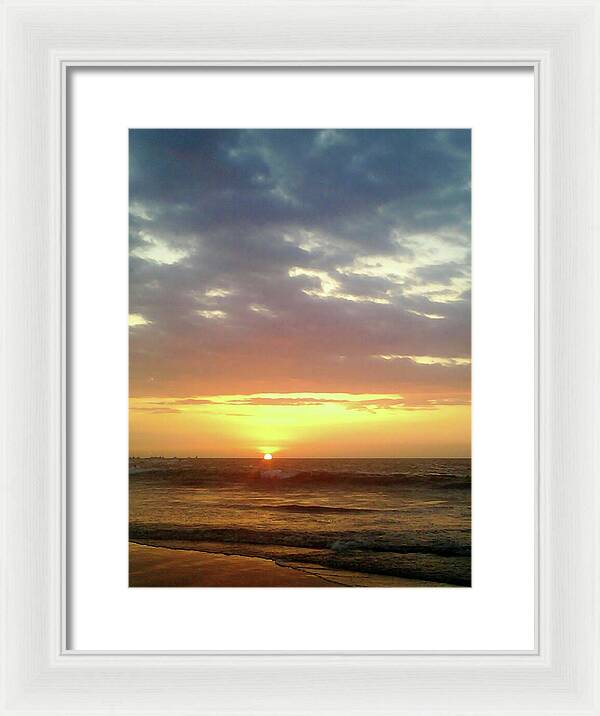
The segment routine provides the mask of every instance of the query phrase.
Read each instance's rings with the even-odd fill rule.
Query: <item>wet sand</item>
[[[213,554],[189,550],[171,549],[129,543],[130,587],[286,587],[293,586],[316,587],[325,587],[338,586],[319,578],[291,568],[279,566],[273,561],[258,558]]]
[[[421,587],[450,586],[418,580],[372,575],[362,575],[352,572],[328,570],[317,565],[285,566],[264,558],[220,554],[186,549],[176,549],[129,542],[129,587],[333,587],[356,586]]]

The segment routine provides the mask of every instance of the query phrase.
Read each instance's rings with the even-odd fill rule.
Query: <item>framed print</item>
[[[2,249],[3,367],[2,713],[443,713],[598,714],[598,450],[598,264],[595,240],[598,206],[598,3],[482,3],[280,4],[74,2],[34,4],[12,0],[3,5]]]

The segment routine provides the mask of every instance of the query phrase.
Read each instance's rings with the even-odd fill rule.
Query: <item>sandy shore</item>
[[[333,587],[356,586],[419,587],[449,586],[418,580],[381,576],[369,576],[351,572],[327,570],[316,565],[304,565],[300,568],[280,565],[271,560],[263,558],[220,554],[184,549],[175,549],[129,542],[129,587]]]
[[[259,558],[214,554],[189,550],[171,549],[129,543],[129,587],[288,587],[292,586],[315,587],[325,587],[338,586],[325,580],[288,567],[282,567],[269,560]]]

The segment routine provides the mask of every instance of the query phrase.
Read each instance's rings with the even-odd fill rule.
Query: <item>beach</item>
[[[425,459],[279,459],[274,467],[265,468],[257,461],[242,459],[161,459],[131,460],[129,487],[129,541],[147,549],[133,548],[130,586],[310,586],[381,587],[451,585],[465,588],[471,585],[470,460]]]
[[[279,566],[270,560],[209,553],[192,550],[174,549],[129,543],[129,586],[134,587],[232,587],[246,586],[279,587],[296,586],[319,587],[336,586],[319,578]]]
[[[129,542],[129,586],[134,587],[310,587],[314,588],[329,587],[365,586],[365,575],[345,570],[327,570],[315,565],[302,565],[286,566],[269,559],[186,549],[146,545]],[[371,582],[370,586],[409,587],[444,587],[453,585],[378,575],[367,577]]]
[[[452,585],[469,587],[471,579],[470,488],[470,460],[438,459],[281,459],[267,469],[257,461],[242,459],[155,459],[131,460],[129,542],[146,547],[132,547],[130,586],[342,586],[379,587]]]

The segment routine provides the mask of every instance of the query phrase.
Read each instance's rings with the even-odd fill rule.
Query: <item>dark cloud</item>
[[[353,411],[370,411],[399,408],[408,409],[425,409],[434,410],[443,405],[464,405],[471,402],[460,395],[436,399],[425,396],[412,395],[409,399],[402,396],[375,396],[364,399],[346,397],[342,398],[329,398],[326,394],[321,397],[277,397],[251,396],[242,399],[230,398],[222,400],[188,398],[154,403],[157,408],[138,408],[138,410],[146,410],[150,412],[181,412],[171,407],[175,405],[198,406],[257,406],[280,407],[317,406],[335,404]],[[246,418],[246,414],[228,412],[218,414],[242,416]]]
[[[333,392],[469,393],[470,368],[374,360],[381,354],[452,357],[470,357],[470,131],[462,130],[130,130],[130,311],[149,322],[130,329],[131,395],[179,396],[269,392]]]

